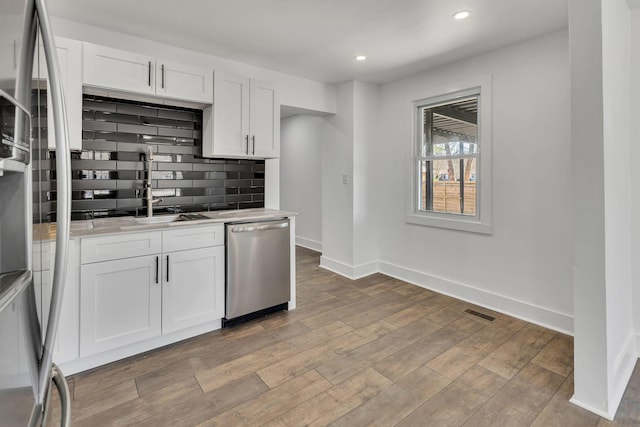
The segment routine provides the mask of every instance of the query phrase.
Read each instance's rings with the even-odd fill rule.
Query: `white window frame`
[[[492,90],[491,75],[470,81],[454,83],[443,87],[437,87],[420,94],[418,98],[413,97],[411,101],[412,127],[410,146],[410,165],[407,169],[411,175],[408,181],[408,211],[406,217],[406,222],[412,224],[487,234],[492,234],[491,217],[491,184],[492,136]],[[427,105],[452,102],[459,98],[472,95],[478,95],[478,146],[476,170],[477,182],[476,194],[477,200],[476,216],[467,216],[460,214],[419,210],[420,191],[419,164],[419,140],[422,133],[422,124],[418,117],[418,108]]]

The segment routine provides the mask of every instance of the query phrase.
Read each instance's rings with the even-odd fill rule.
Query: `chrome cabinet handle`
[[[167,284],[169,281],[169,255],[167,255],[166,258],[166,278]]]
[[[152,67],[151,61],[148,61],[148,86],[151,87],[151,65]]]
[[[161,66],[161,88],[164,89],[165,87],[165,67],[163,63]]]
[[[155,283],[158,284],[159,282],[159,256],[156,256],[155,263]]]
[[[249,135],[247,135],[249,134],[245,135],[246,147],[246,153],[248,156],[249,152]]]
[[[255,155],[255,135],[253,135],[252,138],[252,155]]]

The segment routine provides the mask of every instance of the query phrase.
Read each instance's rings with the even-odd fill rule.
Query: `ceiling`
[[[567,27],[567,0],[181,0],[46,0],[51,15],[172,45],[316,80],[334,83],[355,79],[373,83],[383,83]],[[451,15],[462,9],[472,10],[471,16],[464,21],[455,21]],[[369,59],[357,63],[353,57],[362,53]]]

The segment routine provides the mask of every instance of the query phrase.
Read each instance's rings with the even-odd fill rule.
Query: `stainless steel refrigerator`
[[[0,317],[0,426],[45,425],[51,393],[57,391],[60,395],[62,425],[69,425],[69,396],[66,380],[52,360],[65,281],[70,221],[70,160],[65,108],[54,39],[44,0],[0,0]],[[43,247],[53,248],[55,255],[50,282],[39,277],[34,265],[43,262]],[[47,203],[56,203],[56,218],[43,218],[38,204],[43,202],[42,193],[51,195]],[[41,166],[46,162],[55,163],[55,176],[43,180]],[[55,155],[50,154],[46,138],[54,136],[56,143]],[[46,129],[46,115],[53,115],[53,129]],[[40,191],[44,181],[49,187],[46,192]]]

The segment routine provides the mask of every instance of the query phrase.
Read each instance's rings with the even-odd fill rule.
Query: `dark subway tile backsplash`
[[[87,219],[129,215],[146,215],[146,206],[144,185],[147,179],[145,153],[148,146],[153,147],[154,159],[151,179],[154,197],[162,197],[162,201],[155,206],[154,213],[183,212],[264,207],[264,160],[205,159],[201,157],[202,147],[202,111],[191,109],[85,95],[83,99],[83,151],[71,154],[72,182],[72,219]],[[51,184],[56,179],[54,153],[43,149],[33,149],[33,159],[38,161],[44,169],[34,177],[34,201],[45,201],[42,212],[35,205],[34,210],[35,219],[55,221],[56,195]]]

